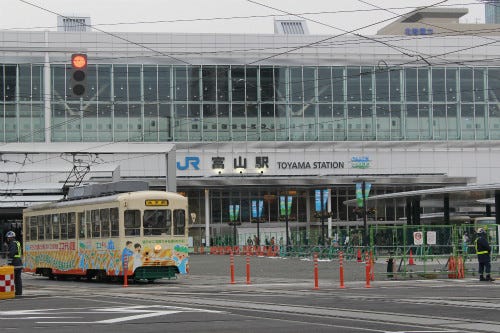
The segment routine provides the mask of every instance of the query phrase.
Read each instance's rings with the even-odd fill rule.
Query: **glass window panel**
[[[159,107],[159,126],[158,124],[159,140],[160,142],[165,141],[172,141],[172,129],[173,125],[171,111],[171,104],[160,104]]]
[[[362,100],[365,101],[371,101],[373,97],[373,90],[372,77],[373,69],[370,67],[362,67],[361,70],[361,80]]]
[[[261,104],[261,125],[262,141],[275,141],[275,126],[274,109],[274,105],[270,104]]]
[[[136,102],[141,101],[141,79],[140,77],[141,73],[141,68],[140,66],[132,65],[134,66],[130,65],[128,67],[128,100]]]
[[[433,101],[443,102],[446,100],[445,77],[445,69],[441,68],[433,68],[432,71],[432,95]]]
[[[304,141],[304,134],[305,126],[303,117],[304,115],[304,108],[302,104],[292,104],[289,106],[291,111],[290,128],[291,141]]]
[[[129,132],[129,141],[143,141],[143,128],[142,113],[142,109],[141,104],[134,104],[130,103],[128,111],[129,111],[129,122],[128,126]]]
[[[418,71],[418,98],[420,102],[425,101],[429,101],[429,88],[428,69],[426,68],[419,68]]]
[[[483,104],[475,104],[475,139],[478,140],[484,140],[488,138],[487,123],[487,121],[485,115],[485,110],[486,106]]]
[[[312,103],[316,101],[315,74],[315,68],[308,67],[304,67],[303,70],[303,87],[304,101],[307,103]]]
[[[358,67],[348,67],[347,70],[347,100],[350,101],[359,101],[361,96],[360,95],[360,79],[361,75],[360,68]]]
[[[489,133],[490,139],[500,139],[500,105],[496,103],[494,104],[489,104],[488,106],[489,118]],[[491,82],[488,83],[491,84]]]
[[[231,124],[230,119],[229,104],[220,104],[220,102],[217,106],[218,116],[218,126],[217,128],[218,132],[217,136],[219,141],[220,140],[225,141],[229,141],[231,137]]]
[[[447,101],[450,102],[456,102],[457,100],[457,69],[455,68],[446,68],[446,91]]]
[[[376,90],[376,100],[379,101],[389,101],[389,73],[386,69],[378,71],[375,74]]]
[[[455,104],[448,104],[447,107],[447,123],[448,135],[447,139],[458,139],[459,137],[459,133],[458,122],[459,120],[457,116],[457,105]]]
[[[189,124],[188,128],[189,134],[189,141],[201,141],[202,137],[202,131],[201,110],[200,112],[201,105],[189,104],[188,107],[188,120]]]
[[[113,136],[112,119],[112,107],[110,104],[106,104],[100,103],[98,106],[98,141],[112,141]]]
[[[83,140],[93,142],[97,141],[97,131],[98,127],[97,110],[97,104],[88,104],[84,106],[82,124]]]
[[[417,101],[417,69],[413,68],[406,68],[405,71],[405,88],[406,100],[409,101]]]
[[[153,142],[158,141],[159,116],[158,108],[158,104],[144,104],[144,141]]]
[[[401,76],[402,70],[400,69],[394,69],[389,71],[390,81],[390,100],[394,102],[396,101],[400,101],[401,99]]]
[[[117,101],[127,101],[127,91],[128,87],[127,80],[127,68],[128,67],[124,66],[115,65],[113,69],[114,71],[114,100]]]
[[[232,96],[232,100],[234,101],[238,101],[242,102],[245,101],[245,68],[243,67],[232,67],[231,72]]]
[[[86,92],[84,98],[84,100],[96,100],[97,98],[98,89],[97,80],[97,69],[96,65],[89,65],[87,68],[86,88]]]
[[[159,67],[158,68],[158,97],[160,101],[170,101],[172,100],[171,95],[171,68],[169,67],[161,66]]]
[[[7,101],[15,101],[16,95],[16,84],[17,80],[16,73],[16,65],[5,65],[4,68],[4,100]]]
[[[186,101],[187,99],[187,70],[185,66],[181,67],[174,67],[174,100],[177,101]]]
[[[420,104],[419,107],[419,138],[422,139],[431,139],[431,135],[430,116],[429,118],[430,112],[430,108],[429,104]]]
[[[289,135],[290,127],[288,113],[288,108],[287,106],[282,104],[278,104],[275,109],[275,118],[276,126],[275,124],[276,130],[275,128],[276,134],[276,140],[278,141],[285,140],[289,140]]]
[[[464,102],[473,102],[473,73],[472,69],[466,68],[460,68],[460,87],[461,101]]]
[[[217,99],[216,87],[217,87],[216,83],[217,75],[217,70],[215,66],[204,66],[202,69],[202,77],[203,101],[216,101]]]
[[[419,133],[418,110],[418,104],[409,103],[407,104],[406,105],[406,138],[411,140],[415,139],[419,139]]]
[[[252,141],[259,141],[260,139],[260,127],[258,117],[258,105],[256,104],[247,104],[246,106],[247,118],[247,140]]]
[[[217,114],[217,108],[216,104],[203,104],[203,141],[213,141],[217,140],[217,127],[218,123]],[[228,125],[229,118],[225,120],[227,121],[226,125]],[[226,132],[228,129],[226,126]]]
[[[276,93],[275,100],[278,101],[286,101],[287,99],[286,93],[287,73],[287,68],[283,67],[283,68],[276,67],[274,70],[274,76]]]
[[[247,67],[246,70],[246,101],[257,101],[257,68],[255,67]]]
[[[118,141],[127,141],[128,137],[128,111],[127,104],[114,104],[114,115],[113,119],[114,125],[114,139]]]
[[[274,92],[273,68],[269,68],[264,67],[260,68],[260,88],[261,100],[264,101],[273,101],[275,93]]]
[[[28,64],[20,64],[19,67],[19,79],[18,83],[19,89],[19,100],[22,101],[27,101],[31,100],[31,66]]]
[[[144,102],[153,102],[158,100],[158,91],[157,78],[158,72],[156,66],[143,66],[143,78],[144,84],[143,88]]]
[[[464,139],[471,139],[473,140],[475,136],[474,134],[475,130],[474,127],[475,123],[474,114],[474,105],[472,104],[461,104],[461,138]]]
[[[52,100],[58,100],[65,99],[66,93],[66,68],[62,65],[52,65],[51,67],[52,81],[51,79],[52,89]]]
[[[485,99],[484,78],[485,74],[485,69],[476,69],[478,68],[474,69],[474,94],[475,102],[483,102]]]
[[[228,101],[229,99],[229,87],[228,83],[229,77],[229,67],[225,66],[218,66],[217,69],[217,100],[220,101]]]
[[[302,68],[300,67],[294,67],[290,68],[290,95],[291,101],[296,102],[302,102],[304,97],[303,90]]]
[[[332,89],[331,67],[318,67],[318,102],[332,102]]]
[[[97,83],[97,93],[99,101],[111,101],[111,95],[112,97],[111,90],[111,65],[97,65],[98,72]]]
[[[333,101],[336,102],[343,102],[345,98],[344,87],[344,83],[346,79],[344,75],[344,68],[340,67],[334,67],[332,70],[332,75],[333,97]]]
[[[319,139],[321,141],[328,141],[333,140],[334,122],[332,116],[333,109],[331,104],[319,104],[318,107],[318,123],[317,123]]]
[[[187,116],[187,106],[184,104],[175,105],[175,112],[174,118],[175,120],[174,125],[175,141],[188,141],[188,130],[189,122]]]
[[[201,81],[200,74],[200,67],[198,66],[191,66],[193,67],[188,67],[188,89],[189,95],[188,100],[191,101],[199,101],[200,99],[200,89],[201,89],[200,85]]]

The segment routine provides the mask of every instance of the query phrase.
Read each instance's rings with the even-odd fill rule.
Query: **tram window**
[[[185,212],[184,210],[176,209],[178,210],[174,210],[174,235],[184,235],[185,233]]]
[[[60,216],[60,235],[61,240],[65,240],[68,239],[68,228],[67,213],[61,213]]]
[[[92,224],[91,215],[91,211],[85,211],[85,237],[87,238],[91,238],[92,232]]]
[[[45,239],[44,234],[45,236],[44,221],[44,216],[39,216],[37,217],[38,233],[38,240],[43,240]]]
[[[119,236],[119,223],[118,212],[118,208],[111,208],[110,211],[111,232],[111,237],[115,237]]]
[[[109,213],[109,209],[102,209],[98,212],[100,212],[101,232],[101,237],[109,237],[110,235],[110,228]]]
[[[140,211],[138,210],[126,210],[125,213],[124,225],[125,229],[125,236],[138,235],[136,236],[140,235],[140,227],[141,223],[140,216]]]
[[[92,234],[92,237],[95,238],[100,238],[101,230],[101,223],[99,214],[99,210],[92,210],[91,213]]]
[[[52,238],[52,234],[51,219],[51,215],[45,215],[44,218],[45,236],[46,241],[47,240],[51,240]]]
[[[74,239],[75,237],[76,232],[75,228],[76,224],[75,213],[73,212],[67,214],[68,228],[68,235],[67,233],[68,239]]]
[[[60,227],[59,218],[59,214],[53,214],[52,217],[52,238],[55,239],[60,239]]]
[[[171,210],[145,210],[143,219],[144,235],[171,235]]]
[[[37,217],[33,216],[29,218],[30,221],[29,226],[30,230],[29,228],[30,239],[34,241],[37,240],[37,232],[38,230]]]
[[[79,238],[85,238],[86,234],[85,227],[86,226],[85,221],[85,217],[84,213],[80,212],[82,213],[78,213],[78,222]]]

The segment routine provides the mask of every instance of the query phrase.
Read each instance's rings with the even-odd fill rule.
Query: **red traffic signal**
[[[85,54],[72,54],[71,61],[72,67],[75,69],[83,69],[87,67],[87,55]]]
[[[86,84],[87,72],[86,74],[87,66],[87,54],[72,54],[71,59],[71,67],[72,65],[70,81],[71,79],[71,86],[70,88],[73,96],[78,98],[84,96],[86,92]]]

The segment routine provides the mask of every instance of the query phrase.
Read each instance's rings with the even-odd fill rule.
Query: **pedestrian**
[[[469,238],[468,234],[466,231],[463,235],[462,240],[462,251],[464,256],[467,257],[468,248]]]
[[[491,248],[489,244],[487,239],[485,230],[483,228],[479,228],[477,232],[478,236],[475,241],[475,245],[476,253],[478,257],[479,269],[480,281],[495,281],[490,275],[491,267],[490,259]],[[486,279],[484,276],[484,271],[486,274]]]
[[[14,277],[15,291],[15,295],[22,295],[22,282],[21,275],[23,267],[21,256],[22,252],[21,251],[21,246],[20,242],[15,239],[16,235],[13,231],[9,231],[6,235],[8,246],[8,265],[14,266]]]

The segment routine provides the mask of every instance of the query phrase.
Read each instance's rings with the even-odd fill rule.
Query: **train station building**
[[[459,19],[467,11],[448,9],[414,11],[372,36],[350,35],[311,35],[304,21],[275,21],[275,31],[268,34],[107,33],[96,31],[0,31],[0,222],[4,231],[20,225],[23,206],[63,198],[67,186],[121,180],[147,180],[151,188],[177,190],[189,198],[192,246],[208,245],[234,235],[232,225],[238,229],[238,243],[259,232],[261,237],[282,236],[287,225],[292,243],[314,242],[331,236],[335,228],[360,227],[360,210],[343,202],[356,198],[360,183],[370,184],[369,196],[446,187],[500,183],[500,65],[500,25],[476,25],[462,29]],[[406,201],[396,198],[368,202],[369,223],[393,223],[408,215]],[[86,54],[88,61],[83,95],[75,94],[71,60],[73,54]],[[485,212],[485,205],[471,201],[465,206],[451,200],[449,207],[452,212]],[[442,212],[442,205],[422,200],[418,207],[420,213]],[[177,180],[167,187],[168,174]]]

